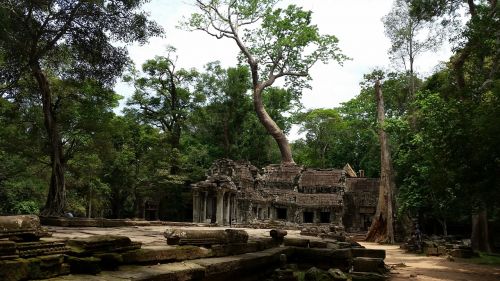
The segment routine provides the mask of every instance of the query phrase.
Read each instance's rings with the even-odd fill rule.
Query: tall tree
[[[297,87],[303,87],[310,78],[309,73],[310,68],[318,61],[326,63],[330,60],[341,62],[347,58],[341,54],[337,45],[338,39],[331,35],[320,35],[317,26],[311,24],[311,12],[305,11],[298,7],[291,5],[284,9],[280,8],[273,9],[278,0],[237,1],[233,0],[196,0],[196,5],[200,12],[192,14],[189,20],[182,25],[190,30],[201,30],[217,38],[228,38],[234,40],[242,54],[241,58],[248,63],[252,77],[253,99],[254,108],[260,121],[268,132],[276,141],[280,150],[282,163],[287,164],[294,163],[288,140],[284,132],[269,115],[264,106],[262,95],[265,89],[274,84],[277,79],[284,77],[287,84]]]
[[[111,40],[127,42],[137,41],[144,42],[150,35],[159,34],[162,30],[146,18],[146,14],[139,10],[144,0],[122,1],[72,1],[66,0],[44,1],[21,1],[5,0],[0,6],[3,22],[0,32],[0,52],[4,53],[5,57],[0,78],[3,90],[14,91],[12,87],[21,75],[29,75],[36,81],[42,103],[45,128],[48,138],[50,159],[52,172],[46,204],[43,211],[43,215],[61,215],[65,210],[65,171],[66,159],[64,150],[65,144],[61,137],[57,114],[60,109],[60,101],[53,93],[51,77],[57,77],[67,80],[80,80],[93,79],[103,85],[111,86],[114,80],[122,71],[127,59],[126,48],[111,46]]]
[[[384,101],[379,78],[375,83],[375,92],[377,103],[377,120],[381,151],[380,157],[381,167],[380,180],[379,195],[376,212],[366,238],[367,241],[394,243],[394,227],[393,223],[394,211],[394,195],[395,185],[391,154],[388,137],[385,130],[385,118]]]
[[[410,14],[410,6],[407,0],[394,0],[392,10],[383,18],[386,36],[391,40],[391,48],[389,52],[392,62],[399,62],[403,64],[405,70],[408,74],[410,100],[415,93],[415,70],[414,68],[415,58],[425,52],[437,49],[440,45],[443,38],[442,34],[435,24],[418,18]]]
[[[193,110],[196,105],[202,101],[204,97],[194,93],[194,83],[198,74],[196,70],[176,69],[176,63],[175,48],[169,46],[167,56],[159,56],[144,63],[142,68],[144,75],[140,76],[136,73],[133,82],[136,90],[134,94],[127,104],[130,105],[136,105],[143,120],[162,129],[163,132],[168,133],[169,141],[172,154],[171,169],[171,174],[177,174],[179,171],[179,154],[181,134],[186,122],[189,112]],[[134,110],[133,106],[130,110]]]

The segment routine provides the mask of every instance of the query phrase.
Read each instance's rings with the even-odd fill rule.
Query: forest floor
[[[472,263],[471,260],[455,258],[455,261],[450,261],[443,257],[428,256],[406,253],[400,249],[398,245],[382,245],[374,243],[361,242],[366,248],[375,249],[382,249],[386,250],[386,256],[385,263],[392,268],[391,273],[391,281],[409,280],[434,281],[445,281],[449,280],[458,281],[496,281],[500,280],[500,266],[476,264]]]

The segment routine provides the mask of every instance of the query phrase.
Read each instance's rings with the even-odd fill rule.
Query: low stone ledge
[[[360,272],[368,272],[383,273],[386,271],[385,267],[384,260],[380,258],[355,257],[357,258],[353,258],[353,271]]]
[[[35,258],[26,258],[28,259],[21,258],[10,260],[0,261],[0,280],[5,281],[32,280],[30,279],[45,279],[69,273],[69,266],[64,263],[64,259],[62,255],[52,255],[48,256],[43,256]]]
[[[133,281],[191,281],[202,281],[205,275],[205,270],[203,267],[193,263],[187,262],[181,262],[177,263],[172,263],[150,266],[122,266],[119,271],[103,272],[98,275],[93,276],[91,275],[69,275],[50,279],[47,281]]]
[[[381,274],[370,272],[351,272],[350,275],[352,279],[352,281],[382,281],[390,279],[388,278],[390,277],[382,274]]]
[[[206,275],[209,280],[228,280],[235,277],[242,276],[246,274],[258,274],[267,269],[273,269],[279,265],[279,258],[280,254],[292,255],[293,249],[286,247],[279,248],[274,248],[262,251],[232,256],[201,259],[190,261],[206,269]]]
[[[237,255],[254,252],[258,252],[259,250],[259,246],[257,242],[249,242],[247,243],[225,244],[220,244],[212,245],[212,247],[211,247],[214,257],[221,257],[226,256]]]
[[[310,248],[327,248],[328,244],[328,242],[324,241],[311,240],[309,243]]]
[[[384,259],[386,258],[386,254],[385,250],[376,249],[356,248],[352,248],[351,250],[353,258],[354,257],[360,257],[379,258]]]
[[[343,271],[348,271],[351,265],[351,261],[352,257],[351,249],[331,249],[309,248],[293,247],[293,253],[290,261],[296,263],[304,264],[318,267],[326,270],[330,268],[339,268]]]
[[[284,244],[285,246],[298,247],[308,248],[309,246],[310,241],[309,239],[299,238],[293,238],[285,237],[284,240]]]
[[[187,226],[209,226],[208,224],[185,222],[152,221],[141,220],[127,219],[115,219],[93,218],[77,218],[55,217],[45,217],[41,216],[40,221],[42,225],[52,226],[69,227],[115,227],[138,226],[174,226],[178,227]]]
[[[157,247],[153,247],[145,248],[133,251],[126,252],[122,254],[124,264],[155,264],[163,262],[174,262],[210,257],[213,255],[211,250],[205,248],[194,246],[159,246]]]

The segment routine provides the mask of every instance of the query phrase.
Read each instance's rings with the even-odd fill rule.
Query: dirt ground
[[[382,249],[386,250],[386,264],[393,267],[391,271],[391,280],[396,281],[404,280],[443,281],[451,280],[456,281],[500,281],[500,267],[467,263],[466,259],[455,259],[455,261],[449,261],[443,257],[439,257],[410,254],[406,253],[397,246],[389,245],[382,245],[371,243],[361,242],[366,248],[377,249]]]

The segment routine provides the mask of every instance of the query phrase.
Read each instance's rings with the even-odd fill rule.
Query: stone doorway
[[[314,213],[312,212],[303,212],[303,223],[313,223],[314,219]]]

